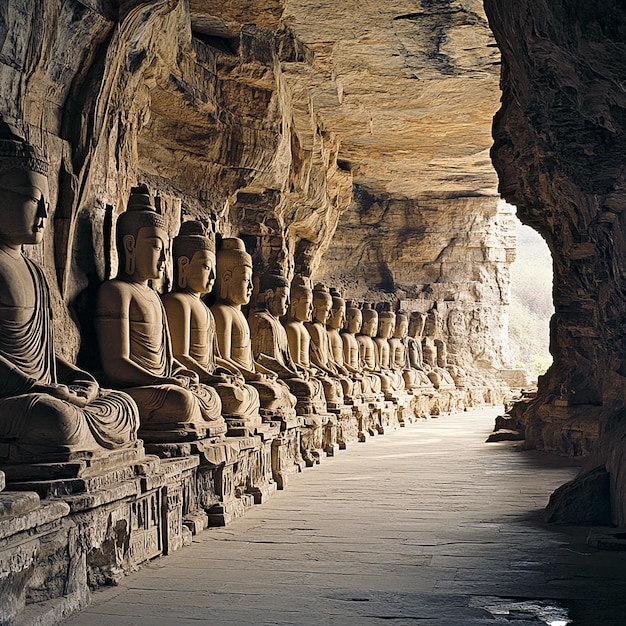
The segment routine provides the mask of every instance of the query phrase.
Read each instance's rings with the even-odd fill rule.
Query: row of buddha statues
[[[50,295],[43,270],[23,254],[23,246],[41,244],[48,211],[48,163],[42,154],[3,122],[0,128],[0,429],[0,458],[12,462],[29,462],[142,445],[142,441],[168,443],[254,433],[268,420],[290,421],[301,415],[323,415],[349,405],[403,392],[432,394],[439,388],[462,386],[465,375],[459,367],[447,365],[444,342],[423,331],[429,316],[424,313],[407,314],[346,301],[335,291],[299,275],[290,281],[278,271],[260,276],[258,299],[246,318],[241,308],[249,305],[253,289],[253,263],[240,238],[223,238],[216,253],[214,238],[200,221],[183,222],[171,245],[175,288],[160,296],[151,285],[163,277],[170,244],[165,218],[156,211],[146,187],[133,188],[126,210],[116,220],[116,241],[119,263],[118,275],[99,286],[94,318],[102,371],[95,376],[62,359],[53,345]]]

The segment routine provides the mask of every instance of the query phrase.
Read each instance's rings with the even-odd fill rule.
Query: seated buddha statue
[[[116,241],[120,266],[116,278],[102,283],[98,293],[96,315],[96,328],[104,376],[112,385],[124,389],[138,404],[141,419],[140,434],[145,440],[162,443],[172,443],[221,435],[226,432],[226,425],[221,413],[221,401],[215,389],[200,383],[198,374],[174,359],[165,311],[160,298],[150,283],[162,277],[169,241],[164,218],[154,209],[146,186],[132,189],[126,211],[118,217]]]
[[[364,370],[362,366],[359,349],[359,345],[356,336],[361,330],[362,324],[362,314],[360,310],[352,300],[346,303],[346,316],[345,327],[341,333],[343,348],[344,363],[350,367],[350,371],[360,371],[362,390],[365,395],[375,396],[381,393],[381,383],[380,378]]]
[[[4,122],[0,122],[0,279],[0,459],[10,462],[34,462],[64,460],[71,454],[74,459],[82,453],[92,456],[107,450],[138,447],[137,432],[139,419],[136,404],[124,393],[101,389],[92,375],[76,367],[56,354],[52,331],[50,294],[43,270],[22,253],[22,245],[40,245],[48,213],[48,163],[44,157]]]
[[[401,373],[397,370],[392,368],[391,355],[391,351],[389,341],[394,333],[396,321],[395,313],[388,308],[386,308],[379,313],[377,333],[373,341],[377,347],[377,357],[382,376],[383,386],[383,392],[397,392],[404,389],[404,380]]]
[[[420,378],[422,389],[433,389],[433,384],[427,374],[426,370],[430,367],[424,363],[422,345],[422,338],[426,314],[418,311],[412,311],[409,316],[408,331],[406,338],[407,354],[408,364],[413,372]]]
[[[220,358],[217,346],[214,317],[201,297],[211,292],[215,278],[215,241],[207,235],[204,225],[198,221],[187,221],[181,225],[179,233],[172,241],[174,272],[174,290],[162,296],[170,332],[174,357],[184,366],[198,375],[200,382],[213,387],[220,397],[223,417],[230,429],[245,429],[253,433],[255,425],[260,423],[258,393],[252,386],[246,385],[243,376],[237,371],[229,368],[227,363]]]
[[[270,417],[278,416],[285,420],[295,418],[296,398],[289,392],[289,388],[271,370],[256,362],[253,356],[250,329],[248,322],[241,310],[242,305],[248,304],[252,293],[252,257],[246,252],[243,240],[236,238],[224,238],[217,254],[216,300],[211,309],[215,319],[218,344],[221,357],[231,367],[242,374],[247,382],[259,392],[261,407]]]
[[[303,370],[309,373],[310,378],[316,378],[322,382],[328,409],[339,409],[343,404],[343,396],[341,384],[312,362],[311,355],[311,336],[305,325],[311,321],[313,305],[313,293],[308,280],[301,276],[296,276],[292,281],[290,291],[290,301],[285,323],[285,327],[289,344],[290,353],[295,364]]]
[[[340,331],[343,330],[346,317],[346,304],[340,293],[336,289],[330,288],[331,303],[331,307],[326,324],[326,328],[330,350],[330,354],[337,369],[342,376],[342,385],[344,389],[344,396],[354,402],[360,400],[362,393],[362,380],[363,376],[357,368],[354,368],[345,360],[343,342]]]
[[[408,357],[408,350],[406,341],[409,323],[408,316],[402,310],[396,313],[395,327],[393,332],[393,336],[389,339],[390,357],[390,362],[392,369],[401,373],[407,389],[415,389],[421,387],[421,382],[416,371],[410,368]]]
[[[433,308],[426,314],[422,341],[422,351],[424,363],[428,375],[436,389],[440,389],[454,387],[455,383],[450,374],[446,369],[439,366],[437,362],[438,350],[436,340],[440,339],[439,335],[441,323],[441,316],[437,310]]]
[[[376,336],[378,329],[378,312],[368,303],[364,303],[361,310],[362,322],[360,331],[356,335],[357,342],[359,347],[360,359],[364,371],[374,375],[380,382],[380,389],[384,392],[389,389],[389,382],[382,373],[379,365],[378,350],[373,338]]]
[[[259,300],[249,317],[253,354],[256,361],[277,374],[288,386],[297,399],[296,410],[299,415],[327,413],[326,401],[321,383],[310,376],[310,372],[295,363],[291,356],[286,330],[279,319],[287,313],[289,302],[289,283],[282,275],[269,273],[262,275],[259,286]]]
[[[326,328],[326,324],[332,305],[332,299],[329,291],[325,285],[318,283],[313,290],[313,296],[311,320],[304,323],[310,337],[310,361],[318,370],[324,374],[322,381],[325,390],[327,401],[343,405],[345,401],[346,393],[350,393],[349,380],[341,372],[334,361]],[[337,398],[331,401],[330,397]]]

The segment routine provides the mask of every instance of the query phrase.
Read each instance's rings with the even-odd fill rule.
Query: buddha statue
[[[104,377],[113,385],[124,389],[138,404],[141,419],[140,434],[145,440],[158,443],[169,443],[218,436],[226,432],[226,424],[221,415],[221,403],[217,392],[212,388],[200,383],[198,374],[174,359],[165,311],[160,298],[151,286],[151,281],[160,279],[163,275],[169,239],[164,218],[154,209],[146,186],[140,186],[131,191],[127,210],[118,217],[116,240],[120,266],[116,278],[103,282],[97,294],[96,328]]]
[[[269,417],[279,417],[284,420],[293,419],[295,415],[296,398],[289,392],[289,388],[271,370],[255,361],[252,350],[250,327],[241,309],[242,305],[248,305],[252,292],[252,257],[246,252],[243,240],[236,238],[225,238],[217,255],[216,301],[210,308],[215,318],[218,344],[221,356],[229,366],[242,374],[247,382],[258,391],[263,412]]]
[[[297,275],[292,281],[290,292],[290,302],[285,323],[290,352],[293,360],[300,368],[309,373],[310,378],[315,378],[321,381],[328,409],[337,410],[343,405],[343,395],[340,383],[333,378],[325,371],[317,366],[311,359],[311,336],[305,324],[311,323],[313,307],[313,293],[309,280]]]
[[[391,350],[389,341],[394,333],[396,321],[395,313],[387,307],[379,313],[378,320],[377,333],[374,339],[374,342],[377,348],[377,354],[378,362],[382,377],[383,389],[384,393],[394,393],[404,389],[404,381],[401,373],[392,368],[391,357]]]
[[[321,383],[316,379],[311,377],[309,371],[294,362],[291,356],[287,332],[280,320],[287,312],[289,304],[289,283],[282,275],[269,273],[262,276],[259,285],[259,301],[249,316],[253,354],[256,361],[277,374],[288,386],[297,399],[296,410],[299,415],[327,414],[326,401]]]
[[[323,374],[322,381],[326,394],[327,402],[333,404],[334,408],[338,408],[345,403],[345,392],[349,391],[346,385],[349,381],[342,374],[334,361],[326,328],[326,324],[332,305],[332,300],[329,290],[319,282],[313,289],[312,311],[311,320],[304,323],[310,337],[310,358],[313,365]]]
[[[411,369],[408,360],[408,351],[406,341],[409,323],[407,314],[399,310],[396,314],[395,325],[392,337],[388,340],[390,351],[390,365],[392,369],[402,374],[406,388],[412,390],[420,387],[421,385],[417,372]]]
[[[213,387],[220,397],[223,416],[231,432],[244,430],[252,434],[260,421],[258,392],[251,386],[245,384],[244,377],[236,370],[229,368],[227,363],[220,358],[217,344],[214,319],[210,310],[201,298],[211,292],[215,278],[215,248],[213,239],[209,237],[203,224],[198,221],[186,221],[181,226],[178,236],[173,239],[174,290],[162,296],[170,332],[174,357],[184,366],[198,375],[200,382]]]
[[[408,363],[411,369],[420,378],[422,389],[433,389],[433,384],[426,371],[431,368],[424,363],[422,345],[422,338],[426,317],[425,313],[417,311],[412,311],[409,318],[408,331],[406,339]]]
[[[100,454],[116,449],[140,448],[141,442],[137,440],[138,417],[137,406],[125,393],[101,389],[92,375],[76,367],[56,354],[52,331],[50,294],[43,270],[22,253],[22,245],[40,245],[48,213],[48,163],[44,157],[4,122],[0,122],[0,283],[0,459],[6,462],[49,462]]]
[[[373,338],[376,336],[378,329],[378,312],[368,303],[364,303],[361,312],[362,319],[361,330],[356,336],[357,342],[359,346],[360,359],[364,371],[373,374],[380,381],[379,386],[382,392],[389,389],[389,384],[382,373],[380,368],[376,345]]]
[[[331,302],[331,309],[327,320],[326,327],[331,355],[336,367],[342,378],[342,385],[344,389],[344,396],[353,402],[360,401],[362,393],[362,375],[358,368],[354,368],[345,360],[344,356],[343,341],[340,332],[344,327],[346,316],[346,304],[340,293],[336,289],[330,288]]]
[[[439,330],[441,326],[441,315],[434,307],[426,314],[422,340],[422,349],[424,364],[427,369],[427,375],[431,380],[436,389],[455,387],[454,381],[448,371],[438,365],[437,361],[438,351],[436,341],[439,337]]]
[[[346,302],[346,316],[345,327],[341,335],[343,346],[344,363],[353,370],[361,373],[361,381],[363,393],[367,395],[375,396],[381,393],[381,383],[380,378],[364,370],[362,366],[360,355],[359,346],[356,336],[361,330],[362,324],[362,314],[360,310],[353,301]]]

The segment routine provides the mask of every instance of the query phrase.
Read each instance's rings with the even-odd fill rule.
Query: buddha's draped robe
[[[300,414],[312,412],[317,413],[327,413],[326,400],[321,382],[313,378],[306,380],[298,376],[289,349],[288,339],[286,331],[282,324],[267,310],[256,310],[250,317],[249,321],[251,333],[251,340],[254,357],[271,369],[271,365],[267,365],[262,359],[262,355],[266,355],[274,359],[284,368],[294,371],[294,376],[282,377],[292,393],[297,397],[296,411]]]
[[[192,383],[186,388],[171,384],[161,384],[146,386],[126,387],[125,391],[135,400],[139,408],[142,428],[159,429],[165,424],[182,423],[195,421],[222,422],[220,398],[215,390],[205,385]],[[130,349],[130,359],[138,365],[158,377],[174,377],[178,363],[174,360],[165,310],[159,297],[155,293],[148,305],[154,300],[160,311],[159,321],[152,323],[134,320],[129,323]],[[146,301],[146,293],[132,283],[123,283],[136,291],[138,301]]]

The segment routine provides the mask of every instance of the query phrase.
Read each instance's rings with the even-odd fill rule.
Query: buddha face
[[[131,235],[124,235],[124,246],[126,255],[131,255],[134,259],[134,270],[131,275],[134,280],[143,281],[157,279],[162,277],[164,270],[169,239],[166,231],[156,226],[147,226],[139,229],[136,238]]]
[[[406,316],[402,315],[396,315],[396,324],[394,332],[394,337],[399,338],[403,338],[407,335],[408,329],[408,320]]]
[[[431,312],[426,316],[423,332],[426,337],[434,337],[436,333],[437,327],[436,318]]]
[[[347,328],[348,332],[354,334],[358,333],[361,329],[362,323],[362,315],[360,309],[355,308],[351,308],[347,310]]]
[[[250,300],[253,288],[252,279],[252,268],[247,265],[238,265],[233,268],[224,271],[221,277],[221,281],[226,290],[226,301],[234,305],[239,306],[247,304]]]
[[[39,244],[43,239],[43,232],[48,214],[48,181],[45,175],[35,172],[15,168],[6,172],[0,177],[0,239],[11,245],[15,246]]]
[[[198,250],[193,255],[190,261],[187,256],[180,256],[177,262],[178,264],[179,286],[183,283],[190,292],[200,294],[206,294],[211,292],[214,284],[216,275],[215,270],[215,254],[208,250]]]
[[[363,317],[362,326],[361,330],[362,334],[372,337],[376,335],[378,324],[378,316],[375,310],[368,310],[367,313],[362,313]]]
[[[318,322],[325,324],[329,317],[332,305],[332,300],[329,294],[321,294],[317,297],[314,297],[313,302],[313,319]]]
[[[266,300],[270,313],[276,317],[284,316],[287,311],[289,303],[289,291],[288,287],[279,287],[269,291]]]
[[[425,318],[425,314],[420,314],[416,315],[411,315],[409,324],[408,333],[411,337],[416,338],[422,335],[424,327]]]
[[[393,334],[395,326],[395,319],[391,317],[383,316],[385,317],[380,316],[378,323],[378,337],[385,339],[389,339]]]
[[[334,329],[339,329],[343,328],[344,323],[345,319],[345,306],[344,302],[339,304],[333,304],[333,307],[330,312],[330,317],[328,321],[329,326]]]
[[[305,322],[311,320],[312,306],[313,300],[312,291],[309,289],[299,289],[296,293],[292,293],[292,303],[291,307],[293,316],[296,321]]]

